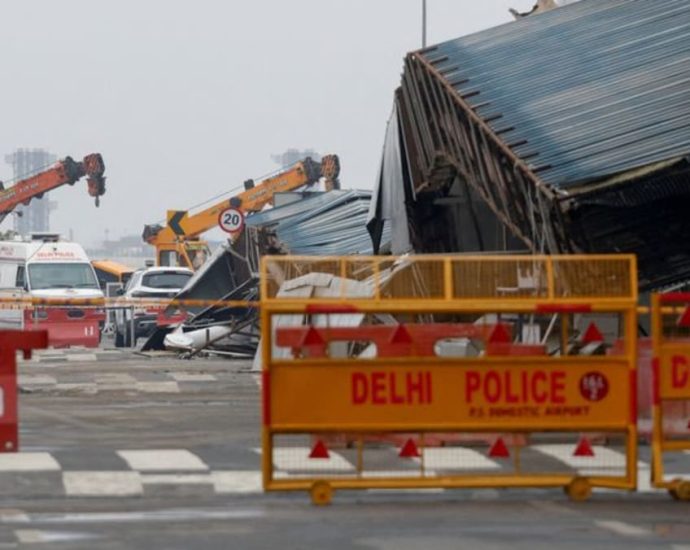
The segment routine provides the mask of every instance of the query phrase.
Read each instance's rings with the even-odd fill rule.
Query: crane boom
[[[187,250],[190,246],[200,249],[207,249],[206,244],[198,240],[199,235],[215,227],[220,213],[230,207],[238,208],[245,213],[259,212],[265,205],[272,203],[275,193],[288,191],[315,184],[323,177],[325,181],[325,186],[327,190],[340,188],[338,179],[340,167],[337,155],[325,155],[319,163],[308,157],[287,169],[256,184],[251,180],[245,181],[245,190],[229,199],[224,199],[197,213],[190,215],[188,211],[172,210],[167,211],[167,225],[146,225],[142,237],[144,241],[156,247],[157,265],[174,265],[166,255],[174,252],[176,264],[194,268],[194,264],[189,257]]]
[[[88,155],[80,162],[75,161],[69,156],[53,165],[47,169],[19,181],[8,189],[0,188],[0,222],[20,204],[28,205],[33,198],[40,198],[46,192],[66,184],[73,184],[86,175],[89,195],[96,198],[96,206],[99,206],[99,197],[105,193],[105,178],[104,174],[105,166],[101,155],[97,153]]]

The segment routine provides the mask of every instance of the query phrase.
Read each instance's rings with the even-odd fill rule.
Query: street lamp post
[[[427,0],[422,0],[422,48],[425,48],[427,44]]]

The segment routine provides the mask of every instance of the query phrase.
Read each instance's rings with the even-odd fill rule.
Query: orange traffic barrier
[[[690,478],[666,474],[665,459],[667,454],[677,454],[683,451],[690,451],[690,293],[653,294],[651,311],[652,319],[653,371],[654,392],[653,407],[652,456],[651,482],[654,486],[667,489],[674,498],[681,500],[690,500]]]
[[[635,489],[637,476],[635,365],[637,289],[635,259],[630,256],[537,256],[465,257],[415,256],[398,258],[362,257],[329,258],[265,257],[262,264],[262,292],[263,482],[266,490],[309,490],[315,504],[328,504],[335,489],[564,486],[572,499],[587,499],[593,487]]]

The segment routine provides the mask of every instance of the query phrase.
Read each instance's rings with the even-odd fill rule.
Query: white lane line
[[[363,478],[371,478],[375,479],[382,478],[422,478],[421,469],[409,469],[407,470],[365,470],[361,473]],[[425,470],[425,477],[435,477],[436,473],[429,470]]]
[[[76,391],[74,392],[89,394],[94,395],[98,393],[98,388],[96,384],[92,383],[60,383],[56,385],[56,391]]]
[[[178,382],[198,382],[217,381],[217,377],[213,375],[209,374],[195,373],[170,373],[169,375]]]
[[[131,376],[132,375],[117,373],[107,373],[96,375],[94,378],[100,391],[113,390],[135,390],[137,387],[137,379]]]
[[[284,470],[276,474],[285,474],[291,471],[300,472],[325,472],[329,471],[338,472],[355,472],[355,467],[348,461],[336,452],[329,450],[329,458],[308,458],[311,451],[310,447],[291,447],[287,448],[273,448],[273,462],[276,470]],[[261,449],[254,449],[259,454],[261,454]]]
[[[445,447],[443,448],[426,448],[422,450],[425,469],[430,470],[496,470],[501,469],[500,464],[488,458],[483,454],[477,451],[471,449],[459,447]],[[419,462],[420,458],[413,459]]]
[[[545,444],[543,445],[535,445],[530,448],[559,460],[571,468],[576,470],[584,475],[623,475],[625,472],[626,458],[625,454],[608,448],[603,446],[593,445],[592,448],[594,456],[590,457],[584,456],[572,456],[576,445],[568,444]]]
[[[207,471],[209,468],[199,457],[187,450],[183,449],[171,449],[167,450],[127,450],[117,451],[117,454],[127,462],[132,469],[142,471]]]
[[[231,519],[239,520],[265,517],[265,511],[251,508],[226,510],[222,509],[178,508],[180,509],[170,509],[130,512],[120,512],[44,513],[30,514],[28,524],[34,523],[46,525],[51,524],[63,525],[68,524],[121,523],[145,523],[156,522],[167,523],[181,521],[186,522]]]
[[[137,390],[141,392],[148,393],[181,393],[177,382],[173,381],[164,381],[162,382],[138,382],[136,386]]]
[[[114,471],[110,472],[100,471],[72,471],[63,473],[63,485],[67,496],[77,496],[82,497],[91,496],[126,497],[143,495],[142,481],[138,472],[130,472]]]
[[[631,537],[642,537],[651,536],[652,534],[649,530],[624,522],[612,520],[607,521],[603,520],[599,520],[594,523],[600,527],[619,535]]]
[[[370,488],[365,490],[371,494],[392,494],[399,493],[408,494],[406,493],[415,494],[438,494],[446,492],[444,488],[425,488],[403,489],[390,489],[374,488]]]
[[[209,474],[141,474],[141,480],[143,485],[185,485],[212,484],[213,482]]]
[[[22,452],[18,453],[0,453],[0,472],[40,471],[60,471],[61,467],[50,453],[42,452]]]
[[[89,540],[100,538],[99,536],[89,533],[85,533],[58,531],[30,530],[14,530],[14,534],[20,544],[62,543],[70,541]]]
[[[45,375],[19,375],[18,379],[18,383],[20,386],[27,385],[55,385],[57,382],[56,378],[51,376]]]
[[[214,484],[214,489],[217,494],[254,494],[263,492],[261,472],[249,471],[212,471],[211,478]]]
[[[651,468],[649,464],[640,461],[638,464],[637,489],[638,492],[647,493],[653,492],[657,490],[651,485]]]
[[[127,385],[136,384],[137,380],[136,378],[128,374],[120,373],[105,373],[101,374],[97,374],[94,378],[96,383],[101,384],[114,384]]]
[[[96,354],[90,353],[81,353],[79,354],[67,354],[67,360],[71,362],[78,362],[97,361],[98,359]]]

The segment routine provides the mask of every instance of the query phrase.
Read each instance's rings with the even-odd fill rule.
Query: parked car
[[[194,273],[190,269],[179,267],[147,267],[134,272],[122,292],[120,302],[124,305],[135,302],[139,299],[157,299],[172,298],[182,289]],[[115,347],[132,346],[131,338],[132,330],[131,322],[133,313],[135,343],[137,338],[150,336],[155,329],[157,317],[161,308],[143,305],[142,307],[126,308],[117,309],[115,316]]]

